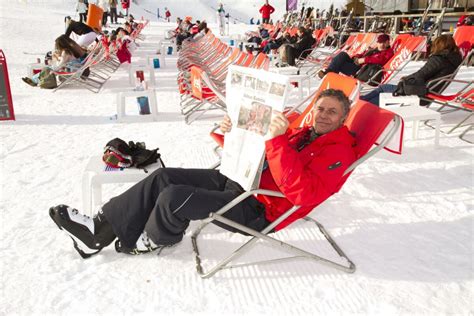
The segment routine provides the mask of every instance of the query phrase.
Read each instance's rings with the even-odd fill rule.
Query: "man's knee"
[[[172,168],[159,168],[157,169],[151,173],[149,177],[153,177],[156,181],[157,180],[168,182],[172,177]]]
[[[184,185],[174,185],[170,184],[159,194],[157,201],[157,205],[161,211],[169,214],[178,215],[179,210],[183,209],[187,203],[190,203],[191,198],[195,191],[192,187]]]

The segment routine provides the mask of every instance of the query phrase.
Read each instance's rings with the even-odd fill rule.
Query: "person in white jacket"
[[[225,11],[221,2],[217,11],[217,20],[221,36],[225,35]]]
[[[98,6],[103,10],[102,25],[102,27],[105,27],[107,24],[107,19],[108,13],[110,6],[109,1],[107,0],[99,0],[98,2]]]
[[[85,0],[78,0],[76,6],[76,12],[78,12],[80,20],[80,22],[84,22],[85,24],[87,17],[86,13],[87,11],[87,7],[84,1]]]

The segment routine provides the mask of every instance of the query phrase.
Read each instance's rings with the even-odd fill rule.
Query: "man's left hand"
[[[269,139],[279,136],[285,133],[288,128],[289,124],[289,122],[285,115],[280,112],[274,112],[274,114],[271,121],[268,132]]]

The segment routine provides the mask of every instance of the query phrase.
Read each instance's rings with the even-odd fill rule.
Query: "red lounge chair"
[[[241,201],[254,194],[271,196],[284,197],[282,192],[258,189],[244,193],[214,213],[211,213],[193,233],[191,238],[195,254],[197,272],[204,278],[209,278],[222,269],[239,267],[264,263],[303,258],[319,262],[340,270],[351,273],[355,271],[355,265],[345,254],[322,224],[310,217],[303,218],[315,224],[339,256],[345,259],[345,265],[302,249],[268,235],[279,224],[297,211],[300,207],[295,205],[260,232],[246,227],[224,217],[225,212]],[[363,101],[358,101],[351,111],[345,124],[355,135],[357,144],[356,149],[357,159],[345,172],[344,182],[354,169],[383,148],[396,134],[402,123],[402,119],[394,113]],[[201,263],[201,256],[198,246],[198,236],[207,225],[213,221],[217,221],[240,230],[253,237],[216,265],[206,271]],[[288,257],[240,264],[230,264],[254,246],[259,239],[270,245],[293,255]]]

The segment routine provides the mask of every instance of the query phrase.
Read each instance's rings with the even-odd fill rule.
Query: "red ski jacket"
[[[393,57],[394,53],[392,48],[387,48],[386,50],[380,51],[377,52],[368,56],[363,56],[368,52],[363,52],[365,53],[357,55],[354,57],[360,58],[364,58],[364,64],[378,64],[383,66],[386,63]]]
[[[130,3],[129,0],[122,0],[121,3],[123,9],[128,9],[130,7]]]
[[[259,12],[262,14],[262,18],[266,19],[270,18],[270,15],[276,10],[270,5],[264,5],[260,8]]]
[[[269,168],[262,173],[260,188],[279,191],[285,194],[285,198],[272,197],[260,195],[256,198],[265,205],[265,216],[271,223],[294,205],[301,206],[297,211],[277,226],[274,230],[280,230],[296,220],[305,216],[334,193],[338,192],[348,177],[343,175],[344,171],[356,160],[356,154],[354,150],[355,140],[346,127],[344,126],[336,130],[318,137],[300,151],[296,149],[309,140],[310,132],[309,127],[298,130],[290,130],[285,134],[266,141],[266,156]]]

